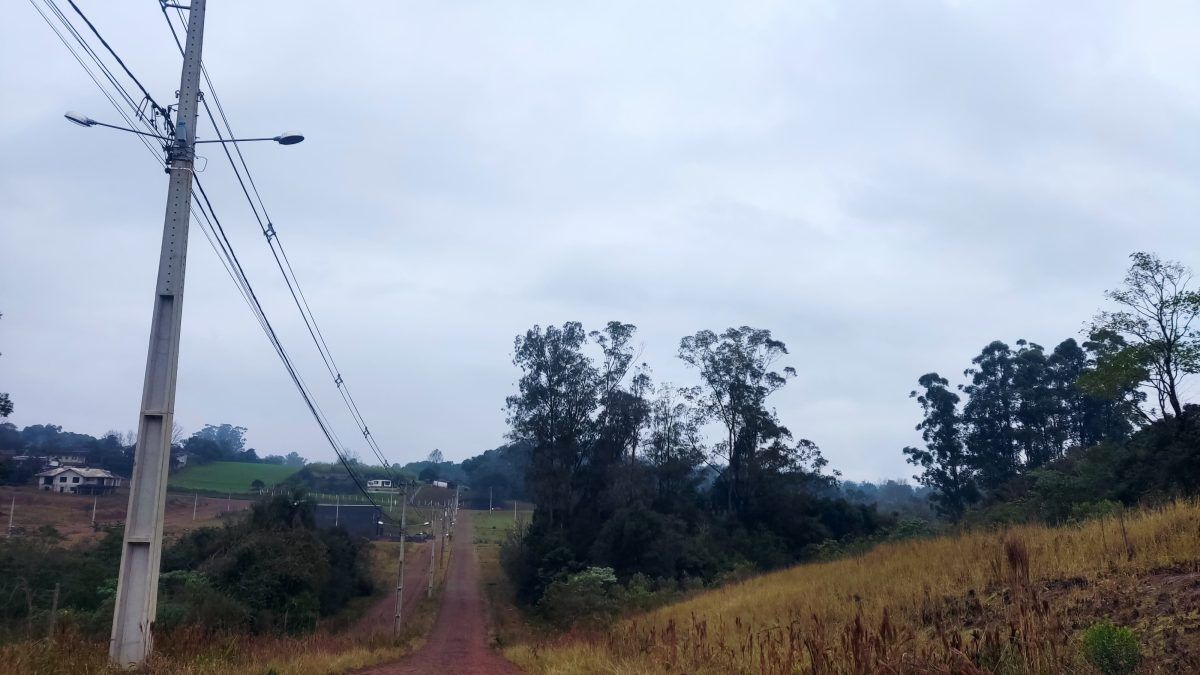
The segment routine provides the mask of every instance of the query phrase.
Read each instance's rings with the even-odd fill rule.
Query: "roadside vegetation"
[[[1000,530],[883,544],[863,555],[825,563],[810,563],[709,591],[689,600],[619,622],[607,629],[510,647],[505,654],[532,673],[882,673],[1082,673],[1131,671],[1092,669],[1093,657],[1129,661],[1136,649],[1142,672],[1198,672],[1200,661],[1200,504],[1190,501],[1063,526],[1021,525]],[[1123,625],[1123,633],[1093,626]]]
[[[368,546],[347,536],[341,529],[319,530],[313,526],[313,503],[297,493],[260,500],[244,517],[220,527],[198,528],[175,539],[164,549],[156,632],[156,648],[147,672],[162,673],[327,673],[398,658],[417,642],[432,620],[433,603],[421,602],[411,610],[401,640],[393,640],[390,630],[352,630],[354,621],[369,605],[390,592],[396,556],[395,545]],[[0,569],[6,570],[6,602],[0,615],[0,661],[24,673],[107,672],[107,643],[121,542],[120,529],[110,531],[98,544],[64,547],[50,529],[32,535],[0,541]],[[58,583],[57,607],[52,591]]]
[[[589,334],[578,324],[534,328],[516,339],[514,361],[523,375],[508,405],[512,438],[529,444],[534,463],[525,480],[537,507],[528,526],[513,533],[501,548],[501,562],[531,623],[559,629],[507,647],[510,657],[538,673],[876,673],[1194,672],[1200,669],[1200,506],[1200,408],[1184,402],[1179,382],[1200,371],[1200,294],[1190,288],[1191,271],[1178,263],[1137,252],[1121,285],[1087,328],[1082,343],[1069,337],[1050,350],[1027,340],[988,343],[956,386],[934,371],[918,379],[921,445],[903,448],[921,486],[843,483],[811,441],[798,439],[778,418],[768,399],[796,373],[782,362],[790,353],[769,331],[744,327],[683,337],[678,356],[700,376],[695,387],[652,386],[647,366],[635,364],[634,327],[617,321]]]

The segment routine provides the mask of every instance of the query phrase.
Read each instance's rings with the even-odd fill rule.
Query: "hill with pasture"
[[[170,488],[227,493],[247,493],[255,491],[253,484],[257,481],[261,481],[263,487],[269,488],[282,482],[298,471],[298,467],[278,464],[239,462],[213,462],[208,464],[189,466],[171,476],[169,483]]]

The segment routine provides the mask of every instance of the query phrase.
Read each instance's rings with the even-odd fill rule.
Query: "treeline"
[[[127,476],[131,475],[136,447],[136,433],[110,431],[99,437],[64,430],[59,424],[37,424],[18,429],[13,423],[0,423],[0,454],[9,460],[0,459],[0,483],[19,484],[29,482],[42,465],[38,462],[14,462],[10,458],[21,456],[44,458],[68,456],[81,457],[88,467],[105,469],[117,475]],[[172,444],[172,456],[187,456],[187,462],[198,464],[220,461],[267,463],[303,466],[306,460],[295,452],[284,455],[268,455],[260,457],[257,450],[245,446],[245,428],[228,424],[205,426],[185,439],[180,439],[181,434],[177,428]]]
[[[712,581],[737,570],[770,568],[807,558],[826,540],[873,535],[888,523],[874,508],[842,499],[815,443],[794,436],[776,414],[769,400],[796,372],[779,363],[789,352],[768,330],[740,326],[720,333],[705,330],[681,339],[678,356],[695,371],[699,384],[684,387],[653,383],[648,365],[636,362],[635,327],[617,321],[590,333],[578,322],[534,328],[515,339],[514,364],[522,371],[517,391],[506,400],[512,440],[526,444],[531,455],[524,483],[536,507],[525,535],[503,547],[502,560],[522,600],[553,615],[556,604],[573,603],[613,581],[624,582],[629,588],[672,587]],[[720,431],[713,439],[705,433],[711,427]]]
[[[432,451],[426,459],[401,465],[397,462],[390,467],[365,464],[349,452],[346,459],[360,481],[379,480],[391,480],[395,484],[414,484],[444,481],[453,486],[462,485],[471,489],[462,493],[463,504],[471,508],[486,508],[490,494],[495,503],[527,499],[524,483],[524,473],[529,460],[528,448],[519,442],[494,448],[460,462],[446,461],[439,450]],[[321,493],[354,493],[358,491],[358,485],[340,462],[309,462],[285,481],[285,485]]]
[[[261,457],[256,449],[246,447],[245,435],[247,428],[228,424],[215,425],[207,424],[181,443],[175,444],[178,453],[187,454],[189,463],[205,464],[217,461],[264,463],[302,467],[307,461],[296,452],[290,452],[285,455],[272,454]]]
[[[1051,350],[1021,339],[1013,347],[998,340],[987,345],[964,372],[964,381],[955,387],[937,372],[922,375],[913,394],[924,415],[917,426],[925,445],[903,448],[909,462],[922,469],[916,479],[929,488],[938,511],[948,519],[1003,517],[1038,517],[1055,520],[1089,513],[1114,501],[1130,504],[1151,496],[1195,493],[1200,454],[1188,422],[1198,414],[1184,406],[1179,388],[1184,377],[1200,370],[1200,336],[1192,325],[1200,310],[1200,294],[1188,288],[1192,273],[1180,264],[1145,253],[1135,253],[1122,287],[1105,294],[1114,308],[1097,313],[1088,328],[1085,342],[1068,337]]]
[[[105,469],[115,474],[127,476],[132,472],[135,442],[133,434],[110,431],[98,438],[86,434],[64,431],[61,426],[50,424],[37,424],[18,429],[13,423],[0,423],[0,456],[9,457],[8,461],[0,460],[0,484],[24,484],[32,480],[34,474],[42,469],[41,462],[17,462],[10,459],[15,456],[27,456],[39,458],[58,456],[85,456],[89,466]]]
[[[351,599],[372,593],[366,544],[352,538],[340,529],[319,530],[314,527],[314,503],[300,492],[263,500],[253,505],[249,515],[227,525],[194,530],[167,544],[163,551],[156,629],[160,634],[181,626],[212,632],[301,633],[312,629],[322,617],[332,616],[344,608]],[[109,637],[123,533],[119,527],[108,532],[99,543],[65,548],[52,527],[38,533],[24,538],[0,540],[0,569],[5,570],[0,592],[8,601],[0,604],[0,639],[11,640],[42,636],[54,601],[52,589],[59,587],[57,620],[60,629],[68,627],[99,640]]]

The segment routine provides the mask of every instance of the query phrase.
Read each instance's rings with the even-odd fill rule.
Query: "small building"
[[[444,488],[448,488],[449,486],[448,482],[439,480],[434,480],[430,483],[433,487]]]
[[[389,489],[393,487],[391,480],[383,479],[374,479],[366,481],[368,490],[375,489]]]
[[[35,474],[36,484],[40,490],[60,493],[81,494],[109,494],[122,485],[122,479],[106,470],[86,467],[70,467],[64,466],[51,469]]]
[[[325,529],[340,527],[353,537],[361,537],[371,539],[379,538],[383,531],[383,515],[381,510],[373,505],[343,504],[317,504],[315,512],[315,524],[317,528]]]

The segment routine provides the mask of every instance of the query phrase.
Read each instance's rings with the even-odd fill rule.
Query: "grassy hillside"
[[[797,567],[712,591],[617,625],[605,634],[509,648],[508,655],[534,673],[949,673],[1096,673],[1081,655],[1081,631],[1103,619],[1133,628],[1145,658],[1138,672],[1200,672],[1200,504],[1191,502],[1058,528],[1033,526],[884,545],[860,557]]]
[[[230,462],[215,462],[207,465],[190,466],[171,476],[169,486],[178,488],[219,492],[245,493],[251,490],[251,483],[257,479],[269,487],[281,482],[299,469],[283,465]]]

